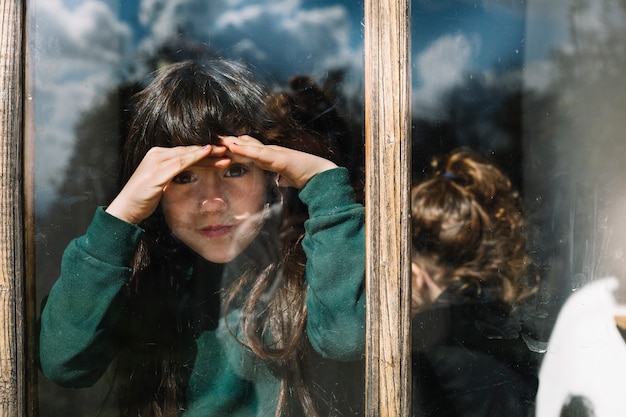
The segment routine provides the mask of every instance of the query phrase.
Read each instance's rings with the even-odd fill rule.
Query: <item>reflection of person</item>
[[[306,359],[311,347],[324,357],[345,361],[362,357],[364,337],[364,302],[362,288],[364,269],[363,207],[355,203],[347,171],[324,157],[324,149],[317,147],[313,136],[308,142],[284,137],[273,142],[264,134],[272,123],[265,109],[266,94],[245,68],[236,63],[216,61],[205,64],[186,62],[165,67],[136,99],[125,154],[126,185],[107,208],[99,208],[85,235],[72,241],[64,253],[61,276],[50,293],[41,315],[40,357],[43,374],[59,384],[71,387],[92,386],[114,360],[122,415],[276,416],[298,404],[302,415],[316,415],[314,396],[306,375]],[[300,224],[280,219],[280,212],[294,212],[280,193],[299,188],[298,198],[308,209],[308,216],[296,218]]]
[[[435,162],[435,175],[412,188],[412,247],[413,383],[413,416],[527,416],[532,414],[537,385],[535,354],[528,349],[521,335],[521,328],[512,307],[530,291],[524,272],[526,262],[524,224],[516,193],[511,190],[511,183],[497,168],[467,150],[455,150],[446,158]]]

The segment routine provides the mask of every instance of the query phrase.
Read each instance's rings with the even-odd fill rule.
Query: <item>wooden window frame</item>
[[[410,104],[410,0],[364,0],[365,47],[365,96],[367,264],[366,275],[367,308],[366,373],[366,415],[370,417],[410,416],[410,278],[409,207],[411,113]],[[2,229],[0,237],[0,417],[37,417],[35,350],[33,345],[35,326],[33,198],[33,136],[28,123],[24,123],[25,115],[32,115],[28,93],[26,42],[26,2],[22,0],[0,0],[0,168],[0,222]]]
[[[366,215],[366,292],[367,300],[366,383],[366,416],[371,417],[391,417],[410,416],[411,391],[410,298],[410,246],[409,231],[410,209],[411,126],[410,29],[410,0],[365,0],[365,36],[364,41],[365,71]]]

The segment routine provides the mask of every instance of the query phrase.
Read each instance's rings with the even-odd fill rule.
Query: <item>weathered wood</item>
[[[0,417],[21,417],[25,414],[24,405],[26,396],[24,348],[25,344],[24,290],[24,265],[23,202],[22,143],[23,137],[22,125],[23,105],[22,101],[23,73],[23,3],[18,0],[0,0],[0,229]]]
[[[411,388],[410,349],[410,242],[409,238],[410,144],[411,120],[410,95],[410,0],[365,0],[365,120],[367,179],[366,203],[367,223],[367,328],[366,393],[367,417],[401,417],[410,415]]]

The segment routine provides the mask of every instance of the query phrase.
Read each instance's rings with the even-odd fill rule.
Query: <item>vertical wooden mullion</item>
[[[367,261],[366,282],[367,300],[366,413],[368,417],[408,417],[410,413],[411,390],[410,343],[410,257],[409,218],[411,110],[410,105],[410,0],[365,0],[365,101],[366,181]]]
[[[25,333],[26,325],[24,302],[24,265],[23,200],[23,90],[24,58],[23,54],[24,24],[24,3],[18,0],[0,0],[0,178],[0,375],[0,417],[21,417],[25,416],[26,386]]]

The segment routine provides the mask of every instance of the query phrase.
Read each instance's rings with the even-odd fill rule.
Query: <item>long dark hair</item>
[[[246,67],[234,62],[217,60],[203,63],[189,61],[170,65],[159,70],[151,83],[134,98],[128,136],[125,146],[123,180],[128,180],[150,148],[157,146],[167,147],[190,145],[219,144],[218,135],[252,135],[264,143],[272,143],[332,158],[333,148],[321,141],[319,135],[301,128],[297,119],[288,115],[289,99],[282,95],[270,95],[255,79]],[[185,406],[185,391],[190,365],[185,363],[185,347],[189,344],[191,316],[180,313],[185,294],[185,277],[196,255],[172,237],[165,223],[161,210],[157,208],[154,214],[140,224],[144,231],[133,263],[133,275],[127,286],[128,310],[131,318],[124,344],[118,359],[119,378],[123,386],[119,393],[125,415],[177,416]],[[298,404],[307,416],[317,416],[314,398],[306,372],[308,343],[305,330],[306,318],[304,266],[307,260],[301,245],[307,211],[292,189],[277,189],[268,173],[268,200],[281,200],[283,214],[279,232],[282,255],[261,270],[256,267],[243,273],[225,295],[225,310],[234,305],[241,309],[240,342],[262,359],[267,360],[271,369],[280,380],[281,386],[276,415],[289,411],[286,404]],[[260,301],[279,276],[282,282],[267,301]],[[273,340],[267,340],[267,329]]]

